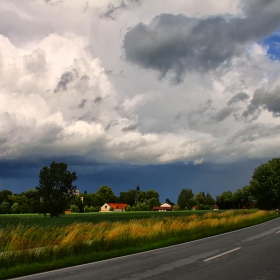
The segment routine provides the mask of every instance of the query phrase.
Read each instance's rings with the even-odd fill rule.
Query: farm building
[[[125,211],[125,207],[129,205],[128,204],[122,203],[106,203],[100,208],[100,212],[109,212],[111,207],[115,210],[112,211]]]
[[[152,210],[155,211],[172,211],[173,207],[169,204],[168,203],[164,203],[159,206],[154,206]]]

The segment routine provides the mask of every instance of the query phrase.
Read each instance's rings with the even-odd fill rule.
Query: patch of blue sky
[[[267,38],[260,42],[261,45],[266,47],[268,49],[267,51],[267,55],[273,60],[280,60],[280,30],[279,30],[271,36]]]

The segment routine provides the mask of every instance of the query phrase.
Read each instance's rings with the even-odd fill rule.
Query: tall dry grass
[[[175,217],[152,218],[143,220],[137,220],[109,222],[101,222],[97,224],[85,223],[75,223],[71,225],[63,227],[26,227],[22,225],[0,229],[0,268],[33,261],[38,262],[55,258],[62,258],[70,255],[74,255],[92,252],[98,252],[107,251],[131,247],[136,247],[161,241],[171,239],[183,240],[188,241],[195,237],[211,235],[213,230],[217,231],[224,232],[245,224],[249,221],[257,220],[268,215],[273,215],[273,213],[264,211],[251,212],[247,210],[245,211],[210,212],[201,216],[195,215]]]

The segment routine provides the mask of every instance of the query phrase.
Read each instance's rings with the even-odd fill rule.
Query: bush
[[[79,213],[80,211],[79,207],[77,205],[73,204],[72,206],[71,204],[70,211],[74,213]]]
[[[20,207],[19,203],[15,202],[11,207],[10,211],[11,209],[11,213],[15,214],[16,213],[20,213]]]
[[[180,206],[178,205],[174,205],[173,208],[174,211],[179,211],[180,210]]]

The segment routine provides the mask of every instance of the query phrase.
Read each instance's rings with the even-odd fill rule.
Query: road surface
[[[191,280],[207,280],[211,279],[218,280],[255,279],[262,280],[267,279],[272,280],[280,278],[280,218],[252,227],[200,240],[127,256],[58,270],[13,279],[29,280],[42,279],[49,280],[53,279],[60,280],[83,280],[87,279],[116,280],[140,280],[144,279],[151,280],[180,280],[184,279]]]

